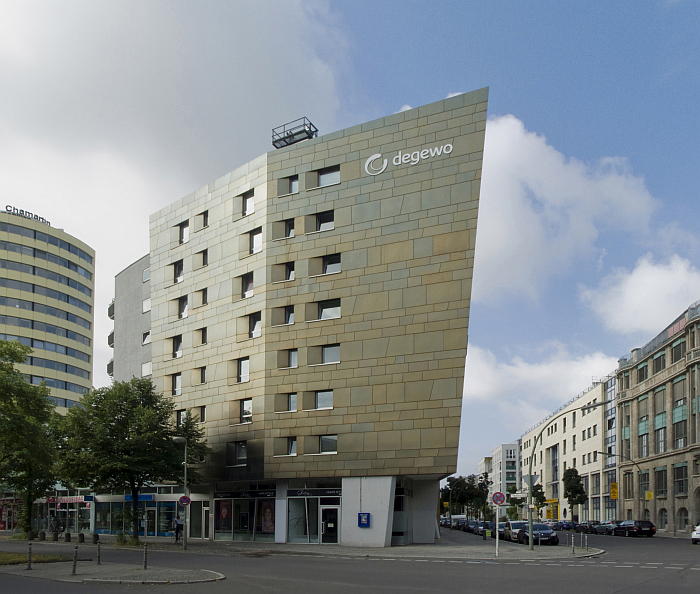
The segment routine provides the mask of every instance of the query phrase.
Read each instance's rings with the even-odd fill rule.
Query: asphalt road
[[[565,590],[566,594],[631,592],[656,594],[670,588],[672,592],[697,592],[700,579],[700,546],[692,546],[689,540],[609,537],[589,535],[589,545],[606,549],[607,553],[591,559],[538,561],[490,561],[395,558],[344,557],[338,547],[330,555],[286,554],[267,554],[263,550],[253,555],[149,551],[149,563],[163,567],[205,568],[223,573],[228,577],[224,581],[204,584],[159,586],[141,585],[69,584],[0,574],[0,592],[20,592],[24,594],[44,594],[49,587],[52,594],[144,592],[163,593],[183,592],[261,594],[326,594],[330,591],[347,594],[365,591],[386,593],[485,592],[544,592]],[[103,548],[103,561],[139,564],[141,552]],[[450,539],[470,547],[493,547],[495,543],[490,539],[484,542],[469,534],[451,534]],[[503,546],[523,546],[501,542]]]

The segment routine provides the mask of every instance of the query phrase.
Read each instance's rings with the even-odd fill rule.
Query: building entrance
[[[340,507],[321,507],[321,524],[320,528],[321,536],[321,544],[338,544],[340,513]]]

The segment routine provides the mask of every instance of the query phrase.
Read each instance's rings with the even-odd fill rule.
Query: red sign
[[[495,492],[493,495],[492,499],[494,504],[497,505],[501,505],[505,503],[505,499],[506,499],[504,494],[500,492]]]
[[[191,502],[191,501],[190,497],[184,495],[180,497],[178,501],[181,504],[179,505],[185,506],[189,505]]]

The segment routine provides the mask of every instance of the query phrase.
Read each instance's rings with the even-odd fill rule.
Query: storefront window
[[[255,540],[265,542],[274,542],[275,522],[275,499],[257,499],[257,510],[255,530]]]
[[[100,534],[109,534],[110,530],[110,502],[96,502],[95,521],[95,533]]]
[[[158,501],[158,536],[170,536],[173,534],[172,525],[175,515],[176,509],[176,501]]]
[[[293,543],[318,543],[318,516],[319,498],[288,498],[288,542]]]
[[[248,541],[253,540],[253,531],[255,515],[255,499],[239,499],[233,501],[234,509],[234,540],[241,541]]]
[[[90,507],[91,503],[87,502],[87,503],[84,502],[79,504],[78,511],[78,531],[84,533],[90,533]]]
[[[123,523],[122,521],[124,504],[121,502],[113,502],[111,509],[111,523],[110,528],[112,535],[123,531]]]
[[[232,500],[227,499],[225,500],[219,500],[215,501],[215,540],[232,540]]]

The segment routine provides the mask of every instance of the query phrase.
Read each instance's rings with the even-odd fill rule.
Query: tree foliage
[[[570,513],[573,520],[575,505],[584,504],[587,502],[587,495],[584,488],[583,482],[576,468],[569,468],[564,471],[562,479],[564,487],[564,498],[568,501]]]
[[[518,491],[515,485],[509,485],[507,489],[509,505],[506,511],[507,514],[510,519],[516,519],[518,515],[518,508],[527,502],[525,497],[515,497],[512,495]]]
[[[203,431],[188,412],[180,426],[176,426],[173,402],[156,392],[151,380],[135,378],[128,382],[115,382],[109,387],[96,390],[81,400],[82,408],[75,407],[70,409],[63,424],[60,465],[60,478],[68,485],[92,489],[96,491],[110,489],[130,489],[132,497],[133,538],[138,536],[138,494],[145,485],[166,481],[183,480],[183,447],[173,442],[175,436],[185,437],[188,442],[188,484],[201,481],[200,473],[193,466],[210,451],[203,439]]]
[[[546,506],[546,496],[542,484],[538,483],[532,487],[532,502],[536,505],[538,512]]]
[[[46,385],[30,385],[15,366],[25,361],[32,350],[16,341],[0,341],[0,483],[9,489],[19,492],[24,502],[21,520],[22,528],[27,532],[31,526],[32,503],[37,495],[43,495],[54,483],[53,471],[56,452],[56,444],[52,428],[52,418],[56,415]]]

